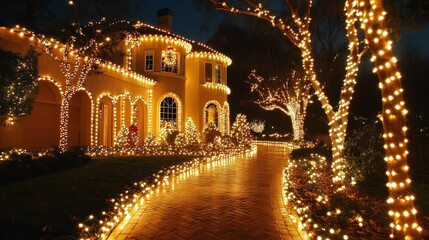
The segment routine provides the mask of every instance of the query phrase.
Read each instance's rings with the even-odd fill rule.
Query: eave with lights
[[[89,73],[83,83],[69,91],[61,61],[57,61],[65,48],[64,44],[55,39],[51,39],[18,26],[12,28],[0,27],[0,48],[21,54],[26,52],[30,46],[35,46],[39,54],[39,85],[40,91],[34,102],[33,112],[21,121],[0,128],[0,148],[16,147],[33,150],[50,147],[65,141],[68,147],[79,145],[112,147],[118,144],[121,129],[134,124],[139,128],[138,142],[143,142],[149,133],[153,133],[155,137],[160,138],[161,122],[166,121],[176,121],[178,131],[184,131],[186,118],[191,117],[200,133],[207,122],[207,111],[203,108],[210,102],[218,102],[216,112],[218,128],[224,133],[229,133],[229,105],[226,98],[230,91],[227,85],[227,68],[232,62],[230,58],[206,45],[172,33],[171,26],[164,26],[162,22],[156,27],[139,22],[133,25],[141,35],[135,36],[128,36],[117,46],[124,53],[111,59],[97,59],[83,56],[82,61],[91,61],[98,66],[98,74]],[[43,47],[52,47],[51,55],[44,52]],[[77,56],[79,50],[70,50],[70,55]],[[172,18],[168,14],[157,18]],[[63,123],[64,119],[69,119],[67,124]],[[64,107],[65,102],[68,106]]]

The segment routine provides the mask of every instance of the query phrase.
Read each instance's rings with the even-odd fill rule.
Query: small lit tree
[[[127,146],[129,147],[133,147],[137,146],[139,138],[139,131],[137,125],[133,124],[131,125],[130,125],[128,129],[127,142]]]
[[[1,84],[0,91],[0,124],[12,125],[17,119],[24,117],[30,113],[32,109],[32,103],[38,92],[38,61],[37,54],[32,47],[25,56],[21,56],[14,53],[5,51],[0,49],[0,80]]]
[[[178,133],[174,141],[174,145],[178,147],[184,147],[187,143],[186,135],[183,133]]]
[[[203,130],[203,134],[205,142],[212,143],[213,143],[216,136],[221,136],[221,134],[218,129],[215,123],[213,122],[208,122],[205,126]]]
[[[292,71],[290,76],[286,79],[279,79],[278,77],[274,77],[267,80],[257,74],[254,69],[249,76],[248,82],[250,85],[251,92],[256,95],[255,103],[265,110],[273,110],[278,109],[291,118],[294,140],[301,141],[304,139],[304,122],[307,106],[310,100],[311,96],[310,92],[311,86],[310,82],[304,76],[300,76],[296,71]]]
[[[160,125],[161,126],[160,131],[161,138],[164,143],[167,139],[167,137],[175,131],[177,130],[177,123],[174,121],[162,121]]]
[[[200,143],[201,141],[201,135],[198,131],[191,117],[188,117],[188,118],[185,124],[185,133],[188,145],[196,145]]]
[[[154,146],[158,146],[159,144],[159,143],[156,138],[156,136],[152,133],[148,133],[148,134],[145,140],[144,145],[150,147]]]
[[[238,146],[243,147],[250,146],[251,142],[251,135],[249,123],[248,124],[246,115],[242,114],[237,114],[235,121],[232,126],[231,129],[231,136],[238,145]]]
[[[116,146],[121,147],[125,147],[127,144],[128,137],[129,133],[128,128],[127,129],[126,125],[122,125],[120,130],[117,136],[116,142]]]

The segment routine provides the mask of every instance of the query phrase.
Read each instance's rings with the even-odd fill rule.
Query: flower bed
[[[329,164],[327,163],[326,158],[320,155],[313,154],[309,157],[302,157],[290,160],[285,169],[284,186],[285,195],[289,203],[297,213],[299,217],[300,223],[304,228],[311,239],[389,239],[390,229],[386,213],[387,209],[386,203],[380,200],[366,195],[359,191],[358,186],[350,186],[345,190],[341,192],[336,192],[332,182],[332,175]]]

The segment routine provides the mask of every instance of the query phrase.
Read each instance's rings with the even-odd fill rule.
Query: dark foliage
[[[327,158],[327,160],[331,160],[330,158],[332,157],[332,153],[331,149],[327,147],[324,143],[320,142],[319,143],[314,146],[315,147],[309,148],[307,147],[295,149],[291,152],[291,157],[297,159],[301,158],[310,157],[312,153],[313,154],[318,154]]]
[[[17,54],[0,49],[0,80],[1,84],[0,91],[0,124],[4,124],[7,119],[11,116],[16,120],[30,114],[32,109],[32,103],[38,92],[38,61],[37,54],[31,47],[25,56],[21,56]]]
[[[10,157],[11,160],[0,162],[0,185],[2,185],[30,178],[55,172],[67,170],[67,169],[83,165],[90,162],[91,158],[85,154],[85,150],[80,147],[76,147],[61,154],[57,147],[56,148],[44,156],[37,158],[34,156],[27,154],[18,155],[13,153]]]
[[[396,34],[400,34],[399,31],[402,28],[413,28],[417,29],[422,27],[429,22],[429,2],[426,0],[411,0],[413,1],[405,0],[394,0],[396,1],[388,0],[383,0],[383,3],[387,11],[388,21],[392,32],[395,32]]]
[[[174,144],[176,137],[180,132],[178,130],[174,130],[176,131],[173,131],[167,134],[166,141],[167,144],[170,145],[174,145]]]
[[[367,182],[382,181],[386,182],[386,165],[383,159],[385,155],[383,147],[384,142],[382,137],[383,131],[382,124],[378,119],[374,120],[362,119],[360,124],[358,123],[354,130],[350,133],[347,136],[344,152],[345,157],[349,166],[348,171],[351,176],[355,178],[357,182]]]
[[[215,138],[217,137],[221,137],[221,135],[220,131],[219,131],[215,129],[212,129],[208,130],[208,131],[204,133],[204,138],[205,142],[209,143],[213,143]]]
[[[314,157],[307,157],[305,158],[292,159],[296,164],[294,167],[290,168],[286,176],[293,183],[286,188],[288,192],[292,192],[295,196],[293,199],[293,204],[300,207],[307,206],[307,213],[311,218],[313,223],[318,225],[318,229],[310,226],[311,232],[324,236],[330,236],[331,239],[343,239],[342,234],[348,235],[349,239],[384,239],[388,238],[389,229],[387,211],[387,204],[383,200],[368,196],[355,186],[351,186],[343,192],[336,192],[332,182],[332,173],[329,164],[324,163]],[[328,231],[329,228],[337,229],[341,229],[341,232],[336,232],[334,236],[330,235]],[[363,218],[363,222],[359,224],[359,216]],[[323,196],[324,200],[318,199],[318,196]],[[311,161],[316,161],[316,164],[311,164]],[[338,209],[342,214],[338,214]]]

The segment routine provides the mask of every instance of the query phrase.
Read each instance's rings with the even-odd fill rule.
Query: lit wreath
[[[177,54],[174,48],[175,47],[169,46],[168,45],[167,50],[162,51],[162,56],[166,65],[171,67],[175,65],[177,60]]]

